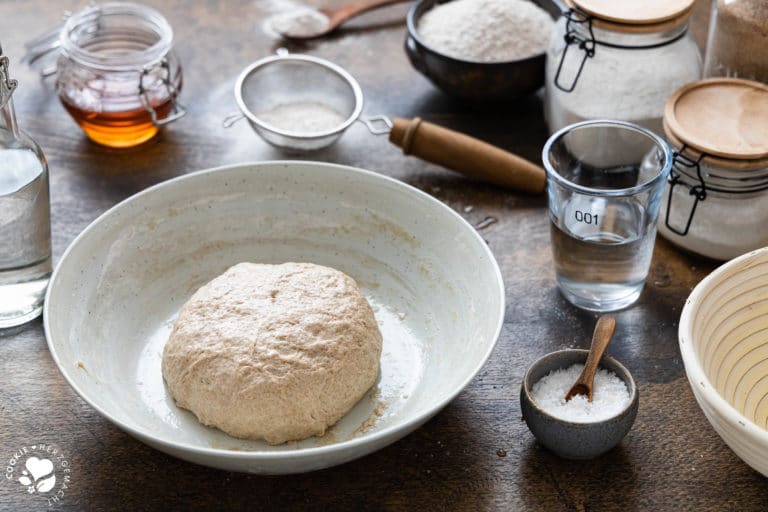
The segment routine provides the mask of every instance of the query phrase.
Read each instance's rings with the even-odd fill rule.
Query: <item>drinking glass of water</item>
[[[609,120],[596,120],[572,124],[555,133],[547,142],[543,151],[543,161],[546,171],[552,247],[557,283],[565,298],[581,309],[602,312],[622,309],[634,303],[642,292],[651,261],[656,233],[656,225],[663,188],[672,165],[671,150],[665,141],[653,133],[635,124]]]

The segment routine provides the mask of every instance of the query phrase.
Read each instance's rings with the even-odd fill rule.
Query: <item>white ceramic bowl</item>
[[[374,173],[336,165],[307,162],[268,162],[207,170],[180,177],[147,189],[112,208],[86,229],[67,250],[50,281],[44,315],[49,348],[64,377],[82,398],[116,425],[151,446],[188,461],[230,470],[274,474],[308,471],[338,464],[368,454],[408,434],[438,412],[468,384],[491,354],[503,322],[504,292],[500,271],[484,240],[460,216],[432,197],[398,181]],[[307,261],[335,267],[355,277],[374,308],[384,339],[379,383],[326,436],[278,446],[232,438],[217,430],[202,426],[191,413],[178,409],[166,392],[160,371],[161,352],[179,308],[199,286],[240,261],[266,262]]]
[[[696,286],[685,304],[679,325],[679,344],[687,376],[697,401],[709,421],[728,446],[745,462],[764,475],[768,476],[768,378],[768,247],[739,257],[721,266]]]

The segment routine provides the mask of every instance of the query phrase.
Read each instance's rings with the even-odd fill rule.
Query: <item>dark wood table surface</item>
[[[486,366],[461,395],[422,428],[385,449],[339,467],[295,476],[264,477],[213,470],[169,457],[138,442],[97,414],[70,389],[51,359],[39,319],[0,338],[0,459],[3,469],[19,447],[44,442],[58,447],[72,466],[71,480],[63,500],[51,510],[309,510],[768,510],[768,481],[740,461],[723,443],[701,413],[687,383],[677,343],[678,316],[689,291],[716,265],[684,254],[659,239],[645,291],[636,305],[616,315],[619,327],[609,352],[629,368],[640,386],[640,410],[635,425],[619,447],[591,462],[563,461],[537,444],[522,419],[517,393],[526,368],[542,354],[566,347],[587,347],[596,316],[573,308],[557,293],[552,267],[545,198],[519,195],[469,181],[412,158],[356,125],[333,147],[308,158],[358,166],[398,178],[436,196],[474,224],[491,215],[499,221],[482,231],[501,267],[507,288],[506,320],[498,344]],[[86,139],[61,107],[50,80],[44,81],[19,61],[25,41],[55,24],[72,2],[0,1],[0,40],[20,83],[15,98],[20,124],[41,144],[50,162],[54,256],[56,260],[79,232],[110,206],[150,185],[198,169],[240,162],[283,158],[242,123],[223,129],[221,120],[236,110],[231,88],[242,67],[282,46],[334,60],[360,79],[366,98],[365,113],[422,117],[481,138],[537,161],[546,134],[540,97],[532,97],[510,105],[481,108],[464,105],[441,94],[411,68],[402,50],[404,4],[366,18],[331,38],[305,44],[285,44],[262,31],[264,17],[289,5],[289,0],[147,1],[162,11],[176,29],[176,48],[186,72],[183,98],[190,113],[143,147],[119,151],[97,146]],[[39,510],[50,508],[39,496],[28,495],[18,482],[0,477],[0,511]]]

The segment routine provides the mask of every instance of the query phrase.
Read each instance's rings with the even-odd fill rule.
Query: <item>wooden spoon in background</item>
[[[595,327],[591,347],[583,371],[577,380],[568,392],[565,397],[566,402],[577,395],[587,395],[589,403],[593,401],[593,392],[594,378],[600,361],[615,332],[616,324],[615,320],[612,316],[604,315],[599,318]]]
[[[353,2],[336,7],[325,7],[317,9],[310,7],[302,8],[279,14],[271,18],[269,24],[274,30],[284,37],[292,39],[309,39],[323,36],[333,31],[346,21],[365,12],[385,6],[411,0],[362,0],[357,2]]]

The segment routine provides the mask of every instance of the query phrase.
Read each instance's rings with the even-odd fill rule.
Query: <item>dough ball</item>
[[[377,379],[382,340],[372,309],[353,279],[338,270],[307,263],[287,263],[279,265],[240,263],[200,288],[181,309],[163,353],[162,371],[170,393],[179,407],[191,410],[203,424],[216,427],[235,437],[261,439],[277,444],[323,434],[357,403]]]

